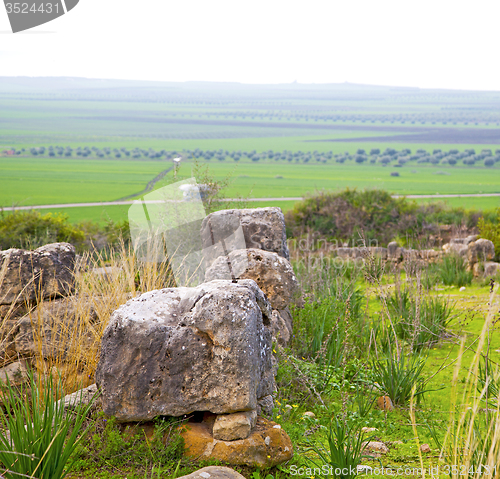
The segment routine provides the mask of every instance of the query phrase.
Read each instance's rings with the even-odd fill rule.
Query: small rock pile
[[[68,243],[55,243],[43,246],[33,251],[14,249],[0,251],[0,325],[0,378],[4,380],[7,374],[11,382],[17,384],[26,380],[26,361],[33,357],[40,347],[43,357],[62,356],[67,343],[69,328],[61,327],[65,324],[71,323],[75,315],[73,300],[70,296],[74,289],[74,275],[76,259],[74,247]],[[43,338],[41,344],[37,345],[35,341],[35,336]],[[87,312],[90,316],[94,314],[90,305]]]
[[[102,393],[102,405],[105,414],[114,416],[121,422],[147,421],[159,416],[190,417],[190,421],[183,431],[187,454],[192,457],[217,459],[230,464],[268,467],[284,462],[293,456],[291,440],[280,426],[259,415],[272,411],[275,386],[272,346],[273,337],[286,344],[293,328],[288,307],[298,284],[288,259],[284,219],[279,207],[251,210],[225,210],[210,215],[203,221],[201,234],[211,252],[225,252],[223,256],[209,256],[205,282],[195,287],[169,288],[148,292],[128,301],[114,312],[103,335],[100,358],[96,373],[96,382]],[[235,224],[241,226],[248,249],[231,250],[231,235],[235,230]],[[211,247],[217,243],[223,244],[223,250]]]

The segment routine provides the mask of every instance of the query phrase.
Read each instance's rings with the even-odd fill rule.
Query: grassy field
[[[498,149],[500,142],[500,94],[493,92],[455,92],[352,85],[252,85],[196,83],[157,83],[54,78],[0,78],[0,150],[40,147],[138,148],[181,152],[185,149],[242,151],[309,152],[355,154],[358,149],[386,148],[435,150]],[[262,161],[254,164],[244,157],[237,165],[229,158],[221,163],[214,159],[209,163],[211,173],[217,180],[232,174],[233,180],[225,195],[275,198],[303,196],[321,190],[336,190],[344,188],[382,188],[397,194],[456,194],[500,192],[499,162],[492,168],[484,168],[481,161],[474,166],[424,165],[409,163],[398,169],[365,163],[359,165],[351,161],[341,164],[329,159],[326,164]],[[167,161],[109,159],[30,157],[24,154],[14,158],[0,158],[0,206],[54,204],[112,201],[140,191],[160,172],[172,164]],[[113,218],[126,218],[126,207],[80,207],[66,210],[72,220]],[[450,205],[488,209],[499,206],[498,198],[455,198],[447,200]],[[189,164],[182,168],[184,177],[189,174]],[[391,171],[398,171],[400,177],[390,177]],[[288,209],[294,203],[286,202],[282,205]]]

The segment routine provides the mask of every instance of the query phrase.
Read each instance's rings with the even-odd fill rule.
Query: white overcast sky
[[[290,0],[82,0],[68,15],[26,33],[11,34],[6,11],[0,3],[0,76],[77,76],[81,77],[175,81],[233,81],[247,83],[335,83],[344,82],[436,88],[500,90],[500,0],[313,0],[297,2]]]

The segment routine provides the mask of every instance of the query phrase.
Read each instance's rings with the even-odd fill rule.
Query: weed
[[[64,477],[73,464],[70,458],[89,428],[82,430],[83,423],[92,405],[75,405],[70,412],[65,410],[63,401],[58,400],[63,396],[61,380],[53,380],[52,374],[47,377],[43,391],[41,384],[36,384],[33,372],[28,370],[28,386],[20,386],[19,391],[15,390],[7,378],[7,382],[4,386],[8,400],[5,414],[0,415],[0,420],[3,428],[0,432],[0,462],[4,468],[3,474],[10,479],[25,475],[47,479],[56,479]]]

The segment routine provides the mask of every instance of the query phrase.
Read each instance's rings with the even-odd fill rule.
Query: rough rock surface
[[[58,402],[62,401],[64,409],[74,409],[80,406],[88,406],[90,403],[98,393],[98,389],[95,383],[85,388],[75,392],[67,395]]]
[[[483,276],[484,277],[493,277],[500,273],[500,263],[492,262],[486,262],[482,264],[476,262],[473,266],[473,273],[475,277]]]
[[[213,426],[213,438],[228,441],[242,439],[246,439],[250,434],[251,430],[256,426],[257,414],[256,410],[251,411],[241,412],[224,415],[218,415]]]
[[[277,341],[280,345],[285,346],[287,345],[291,338],[293,333],[293,322],[292,318],[291,313],[288,307],[282,310],[273,310],[271,318],[271,323],[270,327],[273,341]]]
[[[45,298],[68,295],[74,288],[75,249],[70,243],[53,243],[41,247],[33,251],[28,251],[20,249],[12,249],[0,251],[0,273],[4,277],[0,284],[0,304],[5,305],[14,303],[33,302],[41,297]]]
[[[7,383],[7,377],[10,384],[14,386],[24,383],[28,378],[28,373],[26,365],[23,361],[17,361],[0,369],[0,383],[3,384]]]
[[[135,421],[148,420],[160,415],[179,416],[197,411],[210,411],[217,414],[223,414],[256,409],[258,400],[274,392],[275,387],[271,356],[271,335],[268,329],[271,313],[269,302],[253,280],[240,280],[237,284],[229,281],[214,281],[191,288],[170,288],[149,292],[131,300],[114,312],[103,335],[100,358],[96,373],[96,381],[102,392],[103,409],[106,415],[116,416],[119,421]]]
[[[291,265],[289,261],[275,253],[252,248],[248,249],[231,251],[227,257],[223,256],[218,258],[206,272],[205,281],[211,281],[217,279],[232,279],[227,260],[231,263],[232,272],[236,279],[253,279],[268,298],[273,309],[284,309],[289,305],[292,297],[298,290],[298,283]]]
[[[385,454],[389,452],[389,450],[385,443],[378,441],[370,441],[362,444],[363,449],[365,453],[373,452],[376,453]]]
[[[203,246],[208,247],[225,239],[228,252],[234,249],[242,249],[241,245],[235,248],[231,246],[231,236],[240,224],[247,248],[254,248],[277,253],[284,258],[289,259],[289,252],[286,240],[286,232],[284,216],[280,208],[276,207],[266,208],[223,210],[209,214],[203,221],[201,229]],[[216,259],[221,254],[217,254],[212,260]]]
[[[376,407],[381,410],[390,411],[394,409],[394,406],[389,396],[382,396],[377,399]]]
[[[290,439],[280,426],[271,421],[258,417],[256,426],[248,438],[234,441],[221,441],[213,438],[211,431],[211,426],[209,422],[189,423],[181,433],[185,443],[185,452],[187,456],[198,459],[213,459],[222,461],[231,465],[245,465],[263,468],[271,467],[289,460],[293,455],[293,447]]]
[[[232,469],[227,467],[217,466],[209,466],[194,472],[188,475],[181,476],[177,479],[246,479],[242,475]]]
[[[485,262],[490,260],[494,258],[495,254],[494,245],[490,240],[482,239],[479,239],[468,244],[468,256],[469,264],[473,265],[474,263],[481,262]]]

